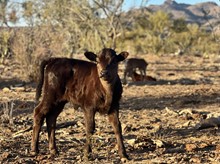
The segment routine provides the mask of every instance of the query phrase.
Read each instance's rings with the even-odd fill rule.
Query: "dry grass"
[[[145,55],[144,58],[150,63],[148,69],[148,75],[156,77],[158,81],[153,83],[131,83],[125,86],[123,96],[121,103],[120,118],[122,125],[126,148],[129,155],[132,159],[129,163],[219,163],[220,140],[219,139],[220,132],[218,128],[214,127],[198,130],[197,128],[202,118],[214,117],[218,118],[220,114],[219,110],[220,106],[220,82],[218,57],[206,58],[190,57],[186,56],[178,57],[173,57]],[[0,96],[1,111],[4,106],[5,99],[12,101],[15,104],[13,108],[13,125],[2,122],[0,126],[0,160],[4,163],[83,163],[83,148],[85,137],[83,115],[80,110],[74,110],[70,103],[65,108],[58,119],[57,140],[60,155],[53,159],[48,158],[48,146],[47,135],[44,126],[40,138],[40,155],[32,158],[29,154],[32,130],[23,131],[32,126],[32,118],[33,110],[35,105],[34,100],[35,90],[33,84],[25,85],[23,90],[10,89],[6,92],[3,92],[3,88],[9,85],[15,85],[10,80],[6,82],[2,78]],[[91,163],[121,163],[115,148],[116,142],[112,129],[106,118],[97,114],[96,119],[97,124],[96,128],[96,132],[93,138],[93,153]],[[123,69],[122,64],[120,69]]]

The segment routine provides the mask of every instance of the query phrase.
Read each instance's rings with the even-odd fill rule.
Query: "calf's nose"
[[[102,70],[100,73],[100,78],[105,77],[108,75],[108,71],[106,70]]]

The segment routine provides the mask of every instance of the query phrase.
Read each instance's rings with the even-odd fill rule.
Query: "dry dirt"
[[[149,63],[147,74],[156,78],[157,82],[148,82],[130,83],[124,86],[123,97],[121,101],[120,118],[123,130],[124,141],[127,152],[131,159],[128,163],[220,163],[220,131],[218,127],[220,123],[220,57],[216,56],[204,57],[186,56],[174,56],[170,57],[166,56],[142,55]],[[82,112],[73,108],[71,104],[68,104],[58,119],[58,127],[56,133],[59,156],[51,159],[48,154],[48,144],[46,131],[44,125],[40,136],[40,154],[32,158],[29,154],[32,131],[31,132],[33,110],[36,105],[34,101],[35,89],[35,84],[22,83],[17,77],[20,77],[19,70],[7,66],[1,67],[0,88],[0,159],[1,163],[85,163],[83,160],[83,147],[85,139],[84,122]],[[93,138],[93,152],[90,163],[121,163],[115,147],[116,143],[114,135],[106,117],[96,114],[96,132]],[[121,65],[119,71],[122,76],[123,65]],[[6,113],[12,111],[11,115]]]

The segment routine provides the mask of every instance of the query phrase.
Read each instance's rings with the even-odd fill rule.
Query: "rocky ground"
[[[124,140],[127,152],[131,159],[128,163],[220,163],[220,131],[218,128],[220,124],[220,57],[216,56],[204,57],[186,56],[166,56],[142,55],[149,63],[147,74],[156,78],[157,82],[142,82],[134,83],[130,81],[124,88],[123,97],[121,101],[120,118],[122,125]],[[83,159],[83,147],[85,140],[84,122],[82,112],[73,108],[71,104],[67,105],[59,117],[56,134],[59,152],[59,156],[51,159],[48,153],[48,144],[46,130],[44,125],[40,136],[40,155],[33,157],[29,155],[32,130],[31,131],[33,110],[36,105],[34,101],[35,89],[35,84],[22,84],[18,78],[19,76],[19,70],[16,71],[8,67],[2,70],[0,80],[0,162],[2,163],[86,163]],[[121,163],[117,154],[115,137],[111,127],[108,122],[106,117],[96,114],[96,132],[93,138],[93,152],[90,163]],[[119,72],[122,76],[123,65],[121,65]]]

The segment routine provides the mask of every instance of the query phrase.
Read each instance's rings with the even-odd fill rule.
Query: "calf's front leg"
[[[91,138],[94,132],[95,128],[95,119],[94,121],[95,116],[95,112],[91,109],[87,109],[84,111],[84,115],[86,130],[86,138],[85,151],[84,156],[87,161],[88,159],[89,153],[93,152],[92,151],[91,146]]]
[[[121,124],[119,120],[118,108],[117,110],[113,110],[112,112],[108,114],[109,122],[110,122],[112,126],[116,137],[118,148],[118,153],[120,157],[122,160],[126,160],[128,159],[128,155],[127,154],[124,146],[122,133]]]

